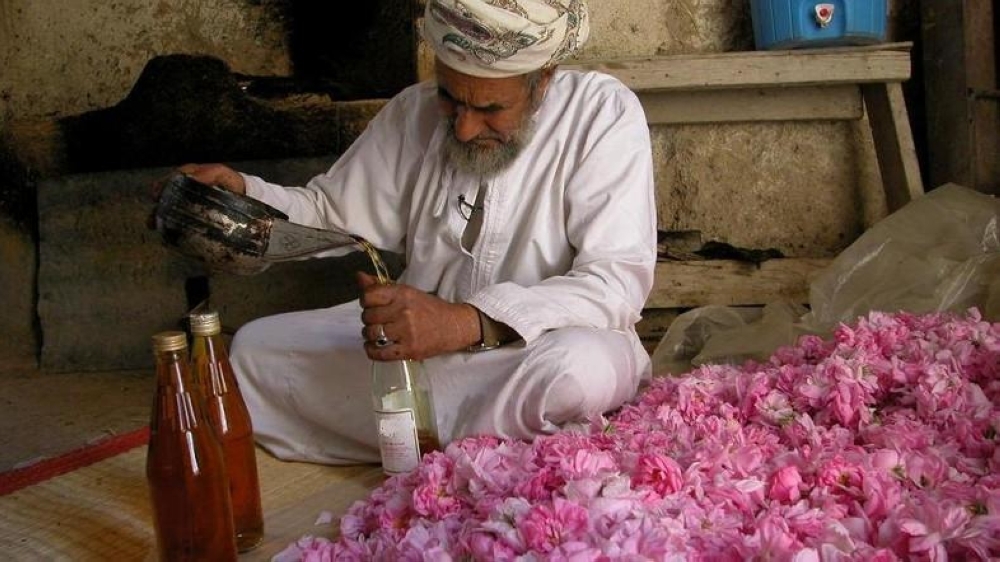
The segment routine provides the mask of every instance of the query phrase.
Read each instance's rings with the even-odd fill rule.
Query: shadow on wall
[[[360,131],[349,111],[329,110],[332,102],[387,99],[416,80],[416,63],[412,0],[379,0],[354,7],[348,15],[339,4],[286,0],[275,0],[275,9],[287,23],[293,70],[292,77],[249,76],[232,73],[225,61],[210,56],[170,55],[151,58],[128,96],[116,106],[63,119],[59,124],[64,141],[63,174],[179,164],[194,161],[228,161],[304,157],[343,152]],[[294,96],[306,106],[302,112],[277,111],[274,101],[287,103]]]
[[[353,4],[348,11],[341,2],[316,2],[312,0],[289,0],[280,9],[285,11],[287,17],[291,60],[295,79],[318,90],[328,91],[342,99],[385,98],[390,97],[415,81],[416,71],[414,12],[417,3],[412,0],[379,0]]]
[[[416,80],[416,37],[413,22],[415,4],[410,0],[379,0],[352,7],[349,15],[340,4],[289,0],[275,0],[274,9],[286,24],[290,57],[293,68],[292,76],[242,76],[248,94],[260,97],[273,97],[303,93],[324,93],[332,99],[341,101],[363,99],[389,98]]]
[[[244,84],[221,60],[209,56],[169,55],[152,59],[146,66],[129,95],[116,106],[62,119],[60,123],[64,142],[65,171],[75,173],[172,165],[188,162],[253,160],[340,153],[355,135],[351,125],[340,122],[342,116],[324,96],[304,103],[302,111],[287,111],[247,95]]]

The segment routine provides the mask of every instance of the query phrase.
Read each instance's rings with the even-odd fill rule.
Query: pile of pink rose
[[[417,471],[390,479],[342,516],[338,541],[306,536],[288,547],[277,560],[748,560],[986,560],[1000,556],[1000,323],[985,322],[974,309],[964,314],[923,315],[872,313],[850,325],[841,325],[829,341],[811,335],[775,353],[767,364],[702,366],[681,377],[657,377],[637,398],[608,419],[594,420],[588,432],[566,431],[530,443],[470,437],[426,457]]]

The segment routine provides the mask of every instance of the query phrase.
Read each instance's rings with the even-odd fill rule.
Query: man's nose
[[[468,142],[478,137],[484,128],[484,121],[482,115],[476,110],[461,106],[457,108],[454,126],[454,133],[456,138],[462,142]]]

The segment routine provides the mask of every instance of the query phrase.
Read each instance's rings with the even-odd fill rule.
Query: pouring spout
[[[347,233],[341,231],[318,229],[275,218],[272,222],[269,238],[262,258],[270,262],[286,261],[300,259],[322,252],[357,246],[357,238]]]

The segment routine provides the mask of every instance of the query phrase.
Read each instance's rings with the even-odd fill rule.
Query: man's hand
[[[153,182],[153,200],[158,200],[164,184],[167,180],[177,172],[185,173],[200,183],[217,186],[242,195],[246,194],[246,187],[242,175],[229,167],[222,164],[211,163],[213,164],[184,164],[168,176]]]
[[[379,284],[376,277],[359,272],[356,277],[363,292],[360,301],[362,308],[363,335],[367,355],[374,360],[423,359],[444,353],[462,350],[479,341],[481,337],[477,310],[467,303],[452,303],[404,284]],[[376,344],[380,329],[391,343],[381,347]]]
[[[165,183],[177,172],[183,173],[204,184],[214,185],[245,196],[246,188],[242,175],[225,165],[212,163],[214,164],[185,164],[166,177],[156,180],[152,184],[152,199],[158,202]],[[155,209],[147,218],[147,227],[151,230],[156,230]]]
[[[225,165],[212,163],[214,164],[188,164],[181,166],[178,170],[183,173],[202,183],[217,186],[242,195],[246,194],[246,187],[242,175]]]

